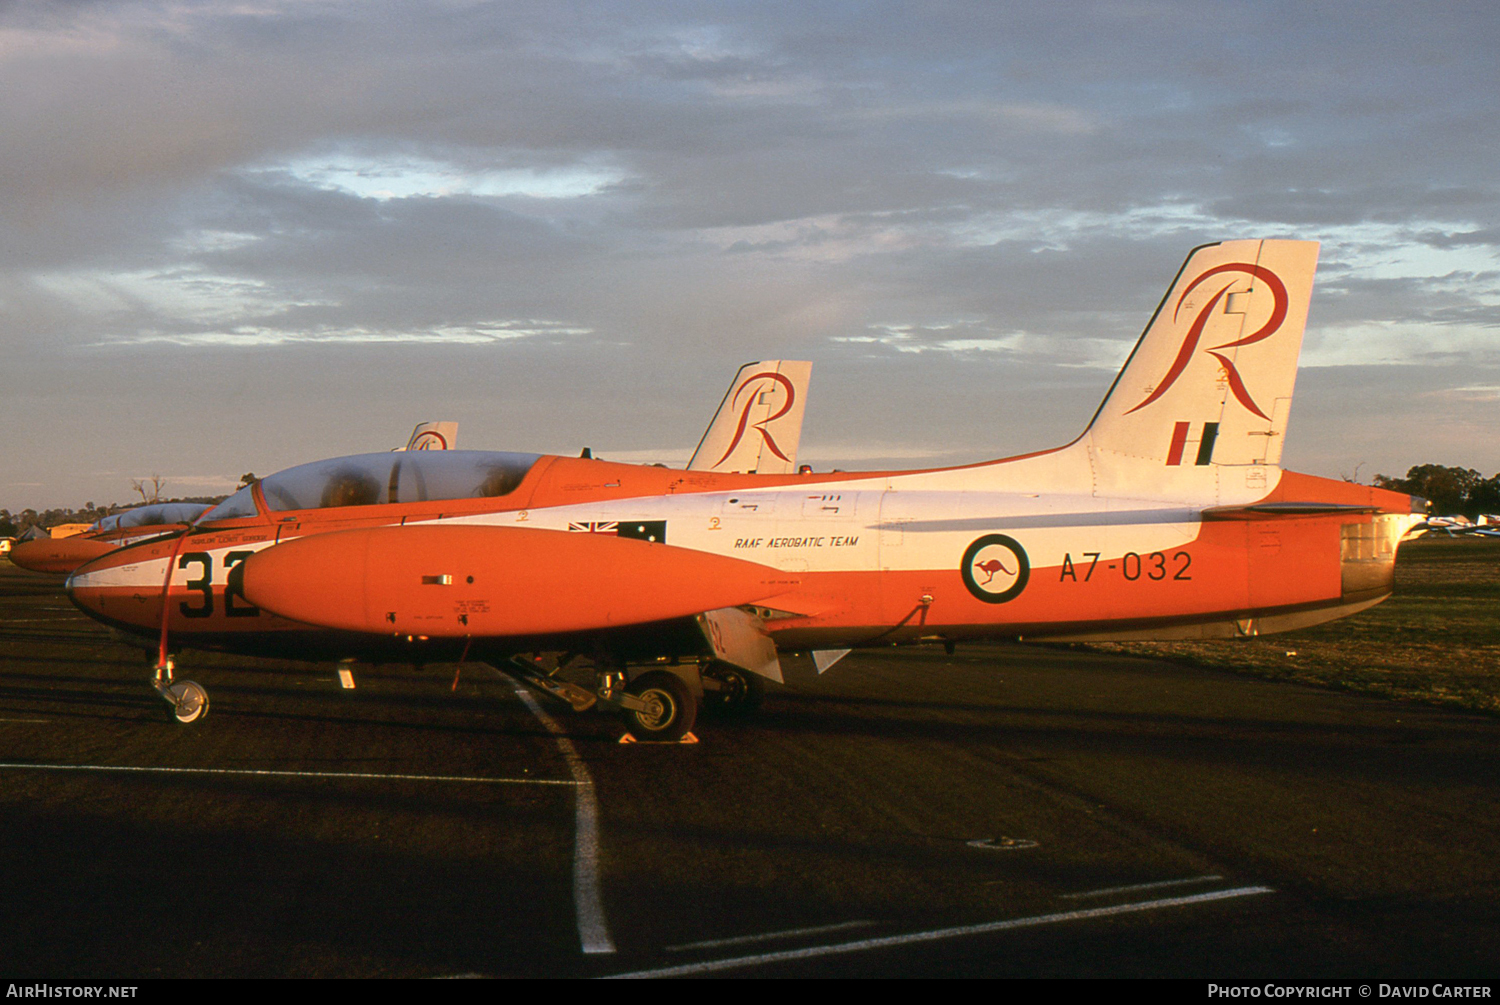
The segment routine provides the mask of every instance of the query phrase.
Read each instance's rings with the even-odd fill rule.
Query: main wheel
[[[638,739],[672,742],[680,739],[690,731],[696,719],[697,704],[686,684],[674,674],[664,671],[652,671],[638,677],[627,686],[626,692],[648,703],[652,707],[644,711],[627,710],[625,714],[626,729]]]
[[[733,665],[722,663],[716,663],[703,670],[703,676],[720,685],[714,690],[705,690],[704,709],[725,716],[733,716],[751,713],[760,707],[764,696],[764,684],[760,677]]]
[[[182,681],[169,686],[167,691],[174,703],[174,716],[180,722],[187,724],[197,721],[207,714],[209,703],[206,690],[193,681]]]

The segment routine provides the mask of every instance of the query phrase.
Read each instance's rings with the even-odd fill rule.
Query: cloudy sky
[[[128,499],[131,479],[159,473],[171,495],[228,491],[241,473],[398,445],[421,419],[458,419],[462,446],[685,462],[738,363],[777,356],[815,361],[801,459],[821,467],[930,466],[1056,446],[1080,431],[1191,246],[1236,237],[1303,237],[1324,242],[1285,463],[1321,475],[1397,473],[1424,461],[1500,470],[1500,11],[1493,3],[1107,1],[1098,3],[500,3],[337,0],[150,2],[0,3],[0,506],[17,509]]]

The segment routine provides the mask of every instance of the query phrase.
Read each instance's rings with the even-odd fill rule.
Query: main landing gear
[[[640,741],[678,742],[690,732],[697,718],[699,697],[689,680],[697,681],[697,667],[692,665],[648,670],[631,678],[624,669],[605,665],[596,668],[597,687],[593,691],[560,679],[555,674],[568,664],[566,658],[549,671],[538,661],[517,655],[498,668],[525,684],[565,701],[579,712],[598,705],[620,713],[628,733]]]
[[[173,707],[174,717],[181,723],[190,724],[201,720],[208,712],[209,700],[206,690],[194,681],[173,682],[173,661],[169,658],[156,668],[153,686],[159,695]]]
[[[526,685],[568,703],[578,712],[598,705],[619,713],[628,732],[639,741],[676,742],[687,736],[695,725],[700,708],[718,715],[743,715],[759,707],[765,689],[759,677],[731,664],[716,661],[700,666],[690,663],[632,671],[605,663],[596,666],[596,687],[592,690],[559,678],[558,672],[570,662],[566,657],[550,668],[538,660],[517,656],[496,667]],[[195,682],[173,680],[174,661],[168,658],[156,667],[153,688],[172,707],[174,718],[188,725],[202,719],[208,712],[209,698],[205,689]]]
[[[702,680],[704,692],[703,707],[705,712],[726,716],[743,716],[760,708],[764,695],[763,678],[731,664],[715,661],[702,668]]]
[[[685,682],[675,674],[665,671],[652,671],[638,677],[626,687],[625,694],[642,703],[644,708],[627,708],[625,715],[626,729],[638,739],[649,740],[676,741],[682,739],[690,730],[696,719],[698,703]]]

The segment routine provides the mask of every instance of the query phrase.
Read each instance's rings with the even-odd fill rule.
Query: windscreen
[[[219,520],[253,516],[257,514],[255,504],[250,486],[245,486],[205,513],[196,522],[201,524]]]
[[[479,498],[499,498],[514,491],[541,455],[501,452],[467,451],[420,451],[355,455],[311,463],[284,470],[262,480],[261,487],[270,509],[280,511]],[[247,486],[201,517],[200,523],[255,514],[254,500]]]

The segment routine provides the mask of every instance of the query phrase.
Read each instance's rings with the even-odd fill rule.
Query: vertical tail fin
[[[1157,467],[1164,482],[1176,472],[1215,465],[1279,466],[1319,248],[1315,241],[1249,240],[1202,246],[1191,253],[1084,435],[1097,474],[1114,466],[1130,467],[1139,478],[1140,466],[1120,463],[1128,459]]]
[[[417,424],[406,446],[401,448],[396,448],[397,451],[424,450],[443,450],[456,449],[458,423],[449,421],[436,421]]]
[[[747,364],[740,368],[687,467],[692,470],[770,474],[794,473],[811,367],[811,362],[774,360]]]

